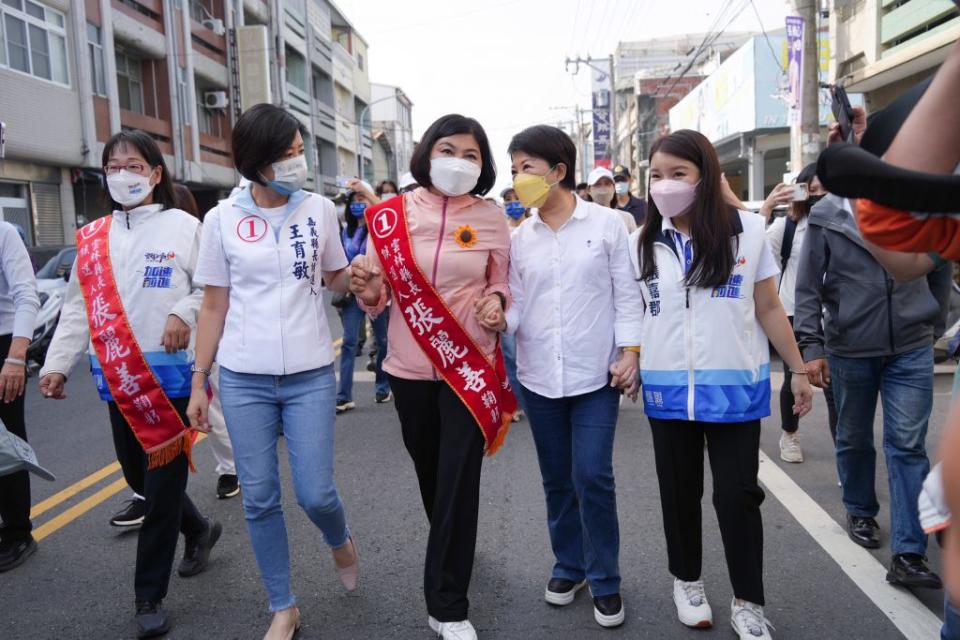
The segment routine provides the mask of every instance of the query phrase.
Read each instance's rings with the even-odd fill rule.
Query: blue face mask
[[[357,218],[362,218],[368,205],[365,203],[358,202],[354,202],[350,204],[350,210],[351,214]]]
[[[505,204],[505,212],[507,216],[515,220],[521,219],[526,214],[526,208],[518,201],[511,201],[506,203]]]

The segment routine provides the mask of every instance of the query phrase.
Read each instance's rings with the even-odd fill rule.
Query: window
[[[101,31],[100,28],[90,23],[87,23],[87,36],[89,53],[91,68],[91,76],[92,88],[94,95],[106,96],[106,85]]]
[[[306,63],[304,57],[298,52],[288,47],[286,50],[286,79],[289,84],[303,91],[307,91],[306,74]]]
[[[358,52],[357,57],[357,61],[359,70],[363,71],[364,69],[364,58],[363,54]]]
[[[67,68],[65,22],[63,14],[30,0],[2,0],[0,7],[0,50],[0,63],[12,69],[61,84],[70,84]]]
[[[198,84],[196,87],[196,97],[199,131],[203,134],[221,138],[225,138],[226,122],[226,111],[222,109],[207,109],[205,105],[205,94],[210,91],[217,91],[222,89],[210,87],[202,87]]]
[[[141,60],[127,53],[117,50],[116,55],[116,62],[119,102],[119,108],[144,114],[143,87],[141,73]]]

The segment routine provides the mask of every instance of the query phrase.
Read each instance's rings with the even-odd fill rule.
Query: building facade
[[[373,179],[378,182],[385,180],[398,181],[400,176],[408,172],[414,146],[412,130],[412,102],[403,90],[396,86],[372,83],[372,123],[377,151],[374,157]]]
[[[372,173],[372,137],[368,108],[372,95],[367,70],[367,44],[335,6],[323,0],[6,0],[0,3],[0,118],[6,130],[5,156],[0,161],[0,216],[23,227],[29,245],[42,246],[72,243],[76,226],[107,213],[101,165],[103,146],[112,134],[124,129],[143,129],[157,141],[174,180],[188,185],[204,212],[230,191],[238,179],[230,154],[231,126],[243,109],[263,101],[285,106],[303,123],[311,175],[307,188],[333,196],[337,191],[336,177]],[[366,127],[356,127],[357,117],[366,118]]]

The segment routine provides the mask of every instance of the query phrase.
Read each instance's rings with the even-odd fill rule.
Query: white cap
[[[416,180],[412,175],[412,173],[408,172],[401,176],[399,181],[398,188],[402,190],[407,188],[418,184]]]
[[[602,178],[607,178],[613,181],[614,179],[613,173],[607,168],[603,167],[595,167],[590,173],[588,177],[587,183],[589,186],[593,186]]]

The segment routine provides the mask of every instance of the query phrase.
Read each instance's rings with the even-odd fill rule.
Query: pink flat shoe
[[[351,536],[349,541],[353,549],[355,559],[351,565],[342,568],[336,565],[335,559],[335,567],[337,575],[347,591],[352,592],[357,589],[359,578],[359,553]]]

